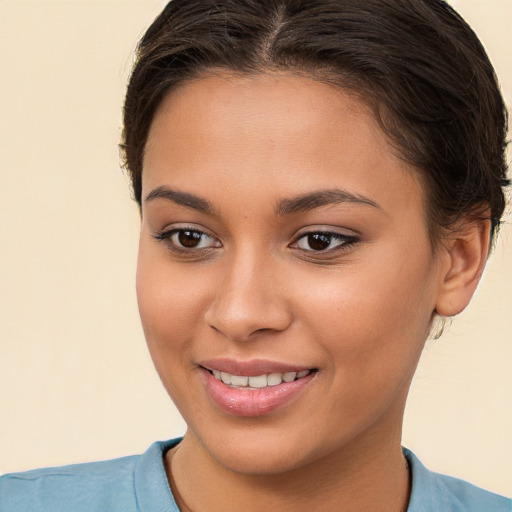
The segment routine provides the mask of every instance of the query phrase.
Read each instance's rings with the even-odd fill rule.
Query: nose
[[[277,271],[269,261],[245,251],[240,253],[230,261],[225,261],[219,271],[219,278],[216,282],[214,296],[205,313],[205,321],[211,327],[233,341],[241,342],[253,340],[256,334],[282,332],[291,324],[292,316],[285,297],[285,287],[281,285],[277,275]]]

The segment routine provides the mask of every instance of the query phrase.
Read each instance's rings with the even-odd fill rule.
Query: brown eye
[[[165,242],[169,249],[183,252],[186,251],[193,252],[198,250],[222,247],[220,241],[204,232],[199,230],[185,228],[179,229],[173,229],[156,235],[156,238],[161,241]]]
[[[181,246],[188,248],[195,248],[200,244],[203,234],[196,231],[192,231],[184,230],[177,233],[177,240]]]
[[[310,248],[315,251],[321,251],[326,249],[330,246],[332,237],[328,235],[320,233],[313,234],[309,234],[307,237],[307,242]]]
[[[355,236],[332,232],[311,232],[306,234],[305,234],[297,240],[296,245],[299,249],[310,252],[329,252],[333,250],[347,248],[357,242],[359,239]]]
[[[160,232],[153,235],[155,239],[165,244],[169,250],[181,253],[188,252],[192,254],[200,250],[205,250],[222,247],[221,242],[216,238],[198,229],[180,228],[175,229],[171,229]]]

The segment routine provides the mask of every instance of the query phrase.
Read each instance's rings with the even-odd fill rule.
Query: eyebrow
[[[207,200],[196,195],[169,188],[166,186],[159,186],[151,191],[145,198],[145,202],[147,203],[159,198],[174,202],[179,205],[193,209],[203,213],[212,215],[216,214],[216,210],[212,204]]]
[[[324,206],[343,203],[356,203],[381,209],[380,205],[371,199],[362,195],[352,193],[344,189],[335,188],[331,189],[316,191],[300,195],[295,197],[283,199],[278,202],[275,209],[275,214],[279,216],[284,216],[309,211]],[[213,205],[208,200],[190,193],[184,192],[170,188],[166,186],[159,186],[151,191],[145,198],[145,202],[147,203],[159,198],[165,199],[181,206],[191,208],[205,214],[216,215],[217,211]]]
[[[276,215],[282,216],[309,211],[323,206],[327,206],[332,204],[347,203],[354,203],[369,206],[376,208],[381,209],[380,205],[371,199],[362,195],[352,193],[344,189],[335,188],[308,193],[291,198],[282,199],[277,204],[275,210]]]

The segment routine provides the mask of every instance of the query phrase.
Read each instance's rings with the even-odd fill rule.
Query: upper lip
[[[242,361],[226,358],[220,358],[201,361],[199,365],[208,370],[216,370],[233,375],[248,376],[255,376],[274,373],[300,372],[306,370],[311,370],[314,368],[306,366],[261,359],[256,359],[248,361]]]

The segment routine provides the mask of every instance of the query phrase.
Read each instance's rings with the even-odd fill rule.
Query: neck
[[[188,432],[178,449],[166,455],[166,469],[175,493],[179,492],[180,508],[194,512],[209,512],[213,510],[255,512],[263,510],[279,510],[283,512],[298,512],[314,510],[345,512],[406,512],[410,492],[409,473],[400,445],[400,433],[389,437],[389,442],[383,443],[380,437],[379,449],[375,450],[371,433],[366,440],[357,440],[319,460],[281,474],[263,475],[250,475],[233,472],[213,459],[195,437]]]

